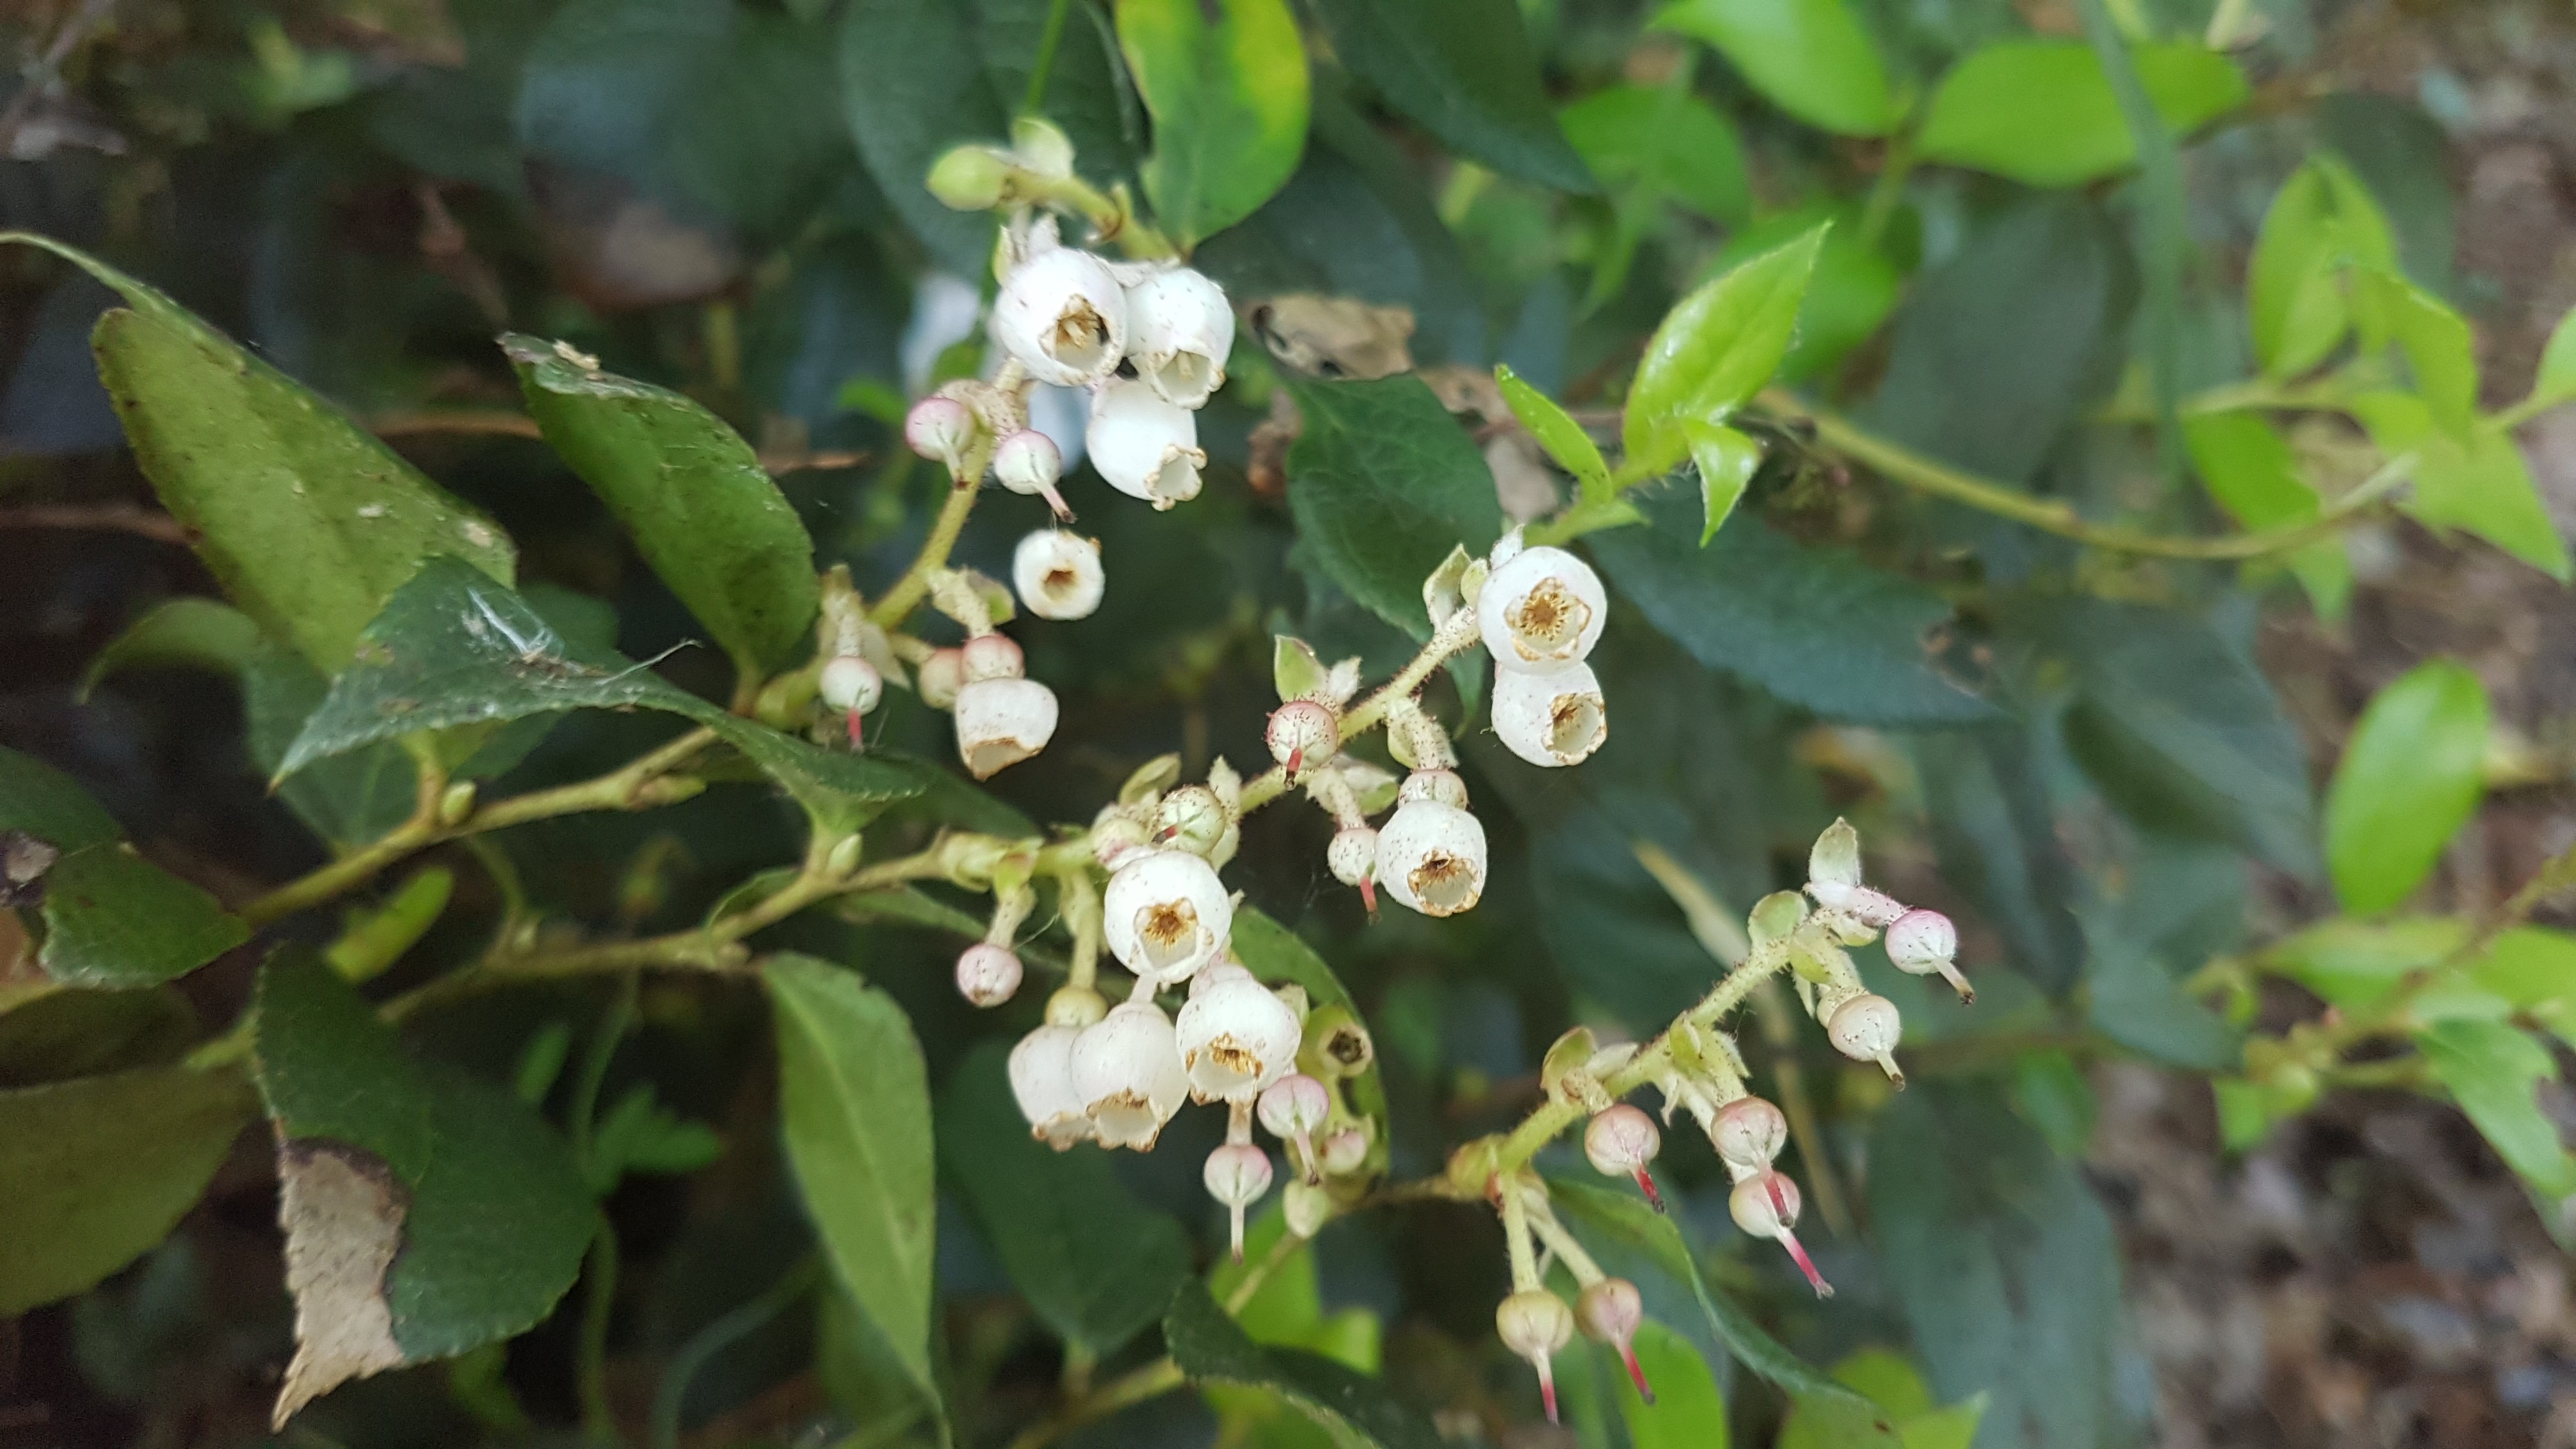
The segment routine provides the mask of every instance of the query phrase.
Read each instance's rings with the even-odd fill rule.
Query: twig
[[[173,545],[186,546],[191,542],[187,528],[169,514],[126,503],[96,505],[28,505],[0,510],[0,531],[41,529],[123,531]]]
[[[1183,1387],[1187,1380],[1173,1360],[1165,1356],[1115,1379],[1086,1396],[1060,1407],[1054,1414],[1027,1429],[1010,1441],[1009,1449],[1038,1449],[1061,1435],[1133,1405]]]
[[[368,429],[379,437],[389,439],[428,435],[497,436],[542,439],[542,431],[534,419],[518,413],[498,409],[441,411],[385,415],[368,420]],[[773,474],[807,470],[835,470],[865,466],[875,456],[866,450],[765,450],[756,454],[763,469]]]

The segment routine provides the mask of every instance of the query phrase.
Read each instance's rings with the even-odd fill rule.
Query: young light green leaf
[[[11,1316],[88,1289],[162,1240],[200,1196],[257,1103],[246,1079],[235,1070],[198,1071],[179,1067],[154,1067],[0,1092],[0,1181],[10,1185],[0,1196],[0,1316]]]
[[[1456,545],[1481,556],[1501,534],[1502,516],[1490,471],[1468,436],[1419,377],[1410,374],[1369,381],[1291,383],[1304,418],[1304,431],[1288,453],[1289,499],[1301,541],[1332,580],[1377,615],[1420,638],[1428,638],[1430,625],[1420,586]]]
[[[2252,411],[2193,415],[2183,419],[2187,449],[2212,498],[2243,528],[2253,530],[2293,525],[2313,519],[2321,512],[2321,500],[2299,471],[2297,460],[2285,438],[2261,415]],[[2352,593],[2352,566],[2341,539],[2329,536],[2289,551],[2283,560],[2307,592],[2320,617],[2340,619]]]
[[[1001,141],[1010,117],[989,84],[979,56],[976,7],[949,0],[874,0],[846,6],[840,25],[841,106],[868,171],[905,226],[955,272],[970,273],[989,259],[994,231],[991,214],[950,210],[929,192],[925,182],[933,165],[952,145]],[[1058,42],[1070,49],[1077,37],[1066,36]]]
[[[2455,437],[2465,437],[2475,423],[2478,380],[2473,344],[2467,321],[2445,302],[2391,270],[2375,267],[2357,269],[2355,305],[2364,310],[2365,334],[2392,337],[2405,356],[2434,426]]]
[[[2419,1031],[2414,1039],[2430,1068],[2501,1157],[2538,1192],[2554,1199],[2576,1194],[2576,1158],[2570,1155],[2551,1116],[2541,1108],[2534,1093],[2539,1080],[2558,1078],[2557,1064],[2548,1049],[2526,1033],[2501,1021],[2449,1020]]]
[[[1617,84],[1594,91],[1566,106],[1558,118],[1565,133],[1592,171],[1618,195],[1623,220],[1640,227],[1664,201],[1674,202],[1711,221],[1734,225],[1749,219],[1753,201],[1741,142],[1732,123],[1700,97],[1678,87]]]
[[[2323,361],[2347,332],[2349,317],[2344,291],[2344,270],[2353,265],[2394,269],[2398,260],[2388,221],[2364,185],[2339,158],[2322,153],[2309,159],[2284,183],[2265,216],[2247,271],[2247,322],[2257,357],[2268,376],[2287,377],[2305,373]]]
[[[2391,457],[2415,454],[2415,487],[2402,506],[2428,525],[2465,529],[2563,582],[2576,575],[2565,541],[2540,496],[2520,448],[2510,434],[2492,427],[2477,426],[2462,438],[2437,427],[2425,399],[2404,393],[2378,392],[2353,399],[2352,409],[2381,451]]]
[[[1576,479],[1586,497],[1604,496],[1609,484],[1609,469],[1599,449],[1582,427],[1558,405],[1517,376],[1507,364],[1497,364],[1495,372],[1499,390],[1515,417],[1556,463]]]
[[[1438,1449],[1444,1440],[1427,1418],[1395,1398],[1381,1383],[1321,1354],[1293,1348],[1260,1346],[1223,1312],[1203,1283],[1190,1279],[1176,1292],[1164,1321],[1165,1344],[1174,1362],[1192,1383],[1226,1385],[1267,1390],[1280,1396],[1332,1434],[1337,1442],[1386,1449]]]
[[[0,838],[6,838],[13,872],[4,880],[18,907],[42,925],[35,960],[49,978],[67,985],[118,988],[156,985],[192,970],[248,939],[248,927],[205,892],[141,858],[123,838],[114,821],[73,781],[32,756],[0,747]]]
[[[1115,12],[1119,43],[1154,124],[1155,146],[1140,175],[1161,229],[1185,249],[1248,216],[1287,182],[1303,153],[1311,100],[1307,58],[1293,17],[1283,0],[1120,0]]]
[[[1982,1392],[1959,1404],[1939,1408],[1913,1365],[1897,1353],[1882,1349],[1863,1349],[1836,1363],[1832,1376],[1878,1403],[1896,1418],[1898,1432],[1907,1449],[1969,1449],[1983,1415],[1986,1397]],[[1826,1407],[1804,1402],[1792,1410],[1773,1449],[1835,1449],[1843,1442]]]
[[[608,505],[654,570],[726,650],[746,678],[785,662],[803,641],[820,600],[811,538],[747,442],[696,401],[665,389],[600,372],[568,348],[511,333],[501,343],[520,377],[529,409],[550,444]]]
[[[100,372],[145,475],[232,600],[327,673],[346,661],[361,626],[428,555],[451,554],[506,582],[514,575],[514,549],[496,525],[438,488],[391,449],[276,369],[242,349],[154,288],[70,247],[31,234],[9,232],[0,240],[42,248],[71,261],[123,296],[129,307],[102,316],[92,338]]]
[[[2483,768],[2489,723],[2488,697],[2476,675],[2458,663],[2437,658],[2418,666],[2380,690],[2357,721],[2329,786],[2324,820],[2328,865],[2346,911],[2371,914],[2399,905],[2429,874],[2452,836],[2472,817],[2484,793]]]
[[[273,1415],[281,1425],[308,1401],[345,1381],[403,1365],[457,1355],[523,1331],[545,1316],[574,1280],[597,1221],[595,1204],[566,1143],[511,1092],[440,1064],[416,1062],[363,998],[308,949],[288,946],[262,969],[255,998],[257,1078],[279,1135],[287,1282],[296,1299],[296,1351]]]
[[[2544,350],[2530,395],[2532,404],[2545,406],[2576,398],[2576,308],[2572,308],[2554,328]]]
[[[1733,512],[1762,461],[1762,449],[1756,441],[1737,429],[1718,423],[1686,424],[1692,459],[1700,475],[1703,517],[1700,545],[1705,549]]]
[[[1629,392],[1623,431],[1632,466],[1661,471],[1680,461],[1690,448],[1685,424],[1722,422],[1772,378],[1788,348],[1825,227],[1820,227],[1793,241],[1748,261],[1690,293],[1668,313],[1649,342]]]
[[[1515,0],[1320,0],[1315,8],[1334,38],[1334,51],[1346,67],[1454,150],[1512,176],[1563,191],[1589,193],[1597,187],[1552,118],[1538,62]]]
[[[2547,928],[2525,926],[2501,933],[2490,945],[2485,956],[2470,969],[2473,983],[2554,1032],[2561,1040],[2576,1044],[2576,935]]]
[[[804,955],[773,956],[763,971],[775,1011],[781,1078],[781,1116],[789,1160],[836,1273],[924,1393],[936,1402],[938,1391],[930,1356],[935,1187],[929,1094],[919,1048],[901,1008],[849,970]]]
[[[103,680],[115,672],[141,668],[186,668],[227,675],[239,675],[260,646],[259,626],[244,613],[216,600],[183,596],[164,600],[138,617],[92,659],[78,686],[77,697],[85,702]]]
[[[2096,55],[2081,41],[2015,40],[1992,43],[1966,56],[1943,77],[1928,103],[1916,148],[1923,158],[1969,166],[2037,186],[2073,186],[2119,171],[2136,161],[2135,143]],[[2229,57],[2194,44],[2169,42],[2134,45],[2131,55],[2150,99],[2171,130],[2183,134],[2241,105],[2250,93],[2246,79]]]
[[[1273,674],[1275,691],[1282,702],[1313,696],[1323,691],[1329,682],[1329,672],[1311,647],[1300,639],[1284,634],[1274,636]]]
[[[1614,1375],[1618,1405],[1633,1449],[1727,1449],[1729,1438],[1726,1402],[1709,1364],[1695,1345],[1672,1329],[1650,1319],[1641,1323],[1631,1346],[1639,1366],[1657,1397],[1652,1404],[1645,1402],[1625,1375]]]
[[[1851,136],[1882,136],[1894,129],[1899,115],[1878,48],[1843,0],[1680,0],[1658,13],[1652,26],[1700,38],[1727,56],[1756,91],[1791,115],[1827,131]]]
[[[1009,1089],[1003,1045],[989,1042],[962,1062],[939,1096],[937,1137],[941,1166],[1012,1281],[1046,1325],[1078,1350],[1101,1356],[1114,1353],[1161,1314],[1190,1270],[1188,1242],[1176,1221],[1142,1207],[1119,1181],[1105,1153],[1086,1150],[1058,1152],[1035,1140]]]

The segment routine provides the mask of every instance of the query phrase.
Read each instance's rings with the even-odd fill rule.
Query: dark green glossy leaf
[[[174,989],[107,990],[57,989],[40,982],[0,994],[0,1088],[14,1088],[171,1062],[197,1037],[199,1021],[185,998]]]
[[[1105,1153],[1083,1146],[1060,1153],[1033,1138],[1010,1090],[1004,1045],[988,1042],[960,1065],[938,1098],[938,1141],[942,1171],[961,1189],[966,1206],[1011,1279],[1047,1327],[1078,1349],[1101,1357],[1114,1352],[1161,1314],[1190,1270],[1188,1242],[1176,1221],[1142,1207],[1120,1182]]]
[[[1864,723],[1930,725],[1992,718],[1994,706],[1946,677],[1936,666],[1931,633],[1949,623],[1952,612],[1936,595],[1898,576],[1877,571],[1846,554],[1793,543],[1752,516],[1738,517],[1703,549],[1698,506],[1686,496],[1669,490],[1642,503],[1651,525],[1596,533],[1587,542],[1622,595],[1703,663],[1735,673],[1828,718]]]
[[[2483,795],[2489,714],[2486,692],[2475,674],[2455,662],[2436,659],[2418,666],[2380,690],[2356,722],[2329,786],[2325,818],[2326,856],[2339,895],[2348,911],[2367,915],[2399,905],[2430,873],[2454,833],[2473,815]]]
[[[591,369],[537,339],[511,333],[501,344],[519,373],[529,408],[550,443],[606,503],[655,570],[748,676],[783,663],[800,647],[819,603],[812,540],[748,444],[703,406],[679,394]]]
[[[847,121],[873,177],[907,227],[952,269],[970,273],[989,258],[994,225],[990,215],[951,211],[927,191],[926,178],[937,159],[954,145],[971,142],[998,143],[1004,139],[1009,115],[990,89],[976,51],[972,12],[953,0],[875,0],[846,6],[840,25],[841,95]]]
[[[1334,52],[1344,65],[1454,150],[1500,172],[1563,191],[1590,192],[1596,185],[1552,118],[1538,63],[1515,0],[1319,0],[1316,9],[1334,37]]]
[[[2234,848],[2145,836],[2103,883],[2116,896],[2087,903],[2083,913],[2089,1017],[2096,1030],[2115,1041],[2164,1062],[2206,1071],[2232,1066],[2241,1059],[2239,1033],[2183,989],[2183,981],[2211,958],[2240,945],[2246,914],[2246,874],[2242,858]]]
[[[836,1274],[915,1382],[935,1402],[938,1393],[930,1356],[935,1187],[930,1102],[920,1051],[901,1008],[852,972],[808,956],[773,956],[763,971],[775,1012],[782,1088],[781,1115],[789,1160]]]
[[[1965,57],[1944,76],[1928,102],[1916,147],[1923,157],[1982,169],[2036,186],[2072,186],[2121,170],[2136,160],[2135,143],[2096,55],[2080,41],[2008,40],[1989,45]],[[2247,80],[2228,57],[2190,42],[2137,44],[2131,55],[2150,99],[2170,130],[2180,135],[2242,104],[2249,93]]]
[[[1106,181],[1130,177],[1143,153],[1143,117],[1125,73],[1105,7],[1068,0],[1038,112],[1062,129],[1074,146],[1077,172]],[[1054,0],[975,0],[976,41],[997,102],[1015,114],[1021,109],[1052,17],[1059,10]]]
[[[1173,1299],[1164,1322],[1165,1343],[1173,1360],[1191,1382],[1263,1389],[1274,1392],[1334,1434],[1337,1441],[1374,1446],[1378,1449],[1437,1449],[1444,1441],[1426,1416],[1395,1399],[1383,1385],[1327,1357],[1299,1349],[1259,1346],[1219,1308],[1204,1283],[1185,1282]]]
[[[1923,788],[1942,881],[1974,904],[2002,936],[2016,968],[2047,992],[2058,993],[2072,983],[2087,951],[2075,911],[2085,887],[2059,839],[2038,759],[2039,742],[2028,725],[2012,721],[1979,729],[1926,734],[1914,742],[1912,753]]]
[[[1294,383],[1305,429],[1288,454],[1289,498],[1301,541],[1330,578],[1372,612],[1422,639],[1431,628],[1421,595],[1423,583],[1455,546],[1482,555],[1501,533],[1502,517],[1490,472],[1466,434],[1420,378],[1407,375],[1380,380]]]
[[[2254,530],[2299,524],[2317,518],[2323,504],[2303,477],[2287,440],[2259,413],[2232,412],[2185,417],[2184,432],[2191,458],[2213,498],[2243,529]],[[2326,537],[2287,553],[2283,561],[2302,583],[2321,617],[2340,618],[2353,588],[2351,565],[2341,538]]]
[[[9,1316],[86,1290],[161,1241],[199,1197],[257,1104],[247,1082],[237,1071],[156,1067],[0,1092],[0,1191],[0,1316]]]
[[[416,762],[390,735],[378,743],[319,760],[275,786],[277,795],[316,833],[338,846],[352,847],[376,840],[408,818],[417,805]],[[290,748],[328,697],[331,684],[302,657],[284,646],[268,641],[254,652],[241,678],[247,726],[246,741],[251,759],[265,777],[275,778]]]
[[[1144,188],[1162,230],[1184,249],[1254,213],[1296,170],[1309,118],[1310,85],[1303,43],[1284,0],[1124,0],[1115,8],[1119,43],[1154,124],[1154,151],[1141,168]]]
[[[1820,227],[1774,250],[1748,260],[1689,294],[1671,309],[1648,342],[1629,392],[1623,426],[1630,467],[1664,468],[1680,460],[1688,450],[1687,424],[1722,422],[1772,379],[1789,347],[1824,230]]]
[[[1891,132],[1899,117],[1884,64],[1871,37],[1842,0],[1682,0],[1658,13],[1653,25],[1701,39],[1725,54],[1757,92],[1789,114],[1823,129],[1845,135],[1876,136]]]
[[[0,747],[0,832],[21,832],[58,853],[27,888],[35,895],[19,908],[43,929],[36,962],[55,982],[90,987],[139,987],[159,984],[193,969],[248,939],[248,928],[208,894],[141,858],[122,838],[113,820],[73,781],[31,756]]]
[[[2535,1191],[2554,1199],[2576,1194],[2576,1157],[2571,1157],[2550,1114],[2542,1109],[2535,1094],[2538,1081],[2557,1079],[2557,1065],[2548,1048],[2520,1029],[2498,1021],[2452,1020],[2438,1023],[2416,1033],[2415,1040],[2435,1075],[2501,1156]]]
[[[101,374],[146,476],[233,601],[327,672],[346,661],[362,625],[427,556],[460,557],[506,583],[513,575],[515,550],[494,524],[439,489],[392,450],[293,380],[244,351],[154,288],[67,246],[21,233],[6,233],[0,239],[44,248],[71,261],[122,295],[129,306],[102,316],[92,339]]]
[[[84,673],[77,693],[85,700],[106,677],[117,672],[140,668],[185,668],[236,676],[246,667],[261,643],[258,625],[242,612],[215,600],[179,596],[161,602],[137,618],[95,656]]]

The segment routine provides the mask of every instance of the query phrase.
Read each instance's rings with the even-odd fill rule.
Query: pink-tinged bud
[[[1345,1127],[1329,1133],[1318,1146],[1323,1171],[1331,1175],[1342,1175],[1357,1171],[1365,1164],[1370,1146],[1368,1135],[1357,1127]]]
[[[1585,1149],[1588,1160],[1602,1175],[1632,1177],[1658,1212],[1665,1210],[1648,1168],[1660,1151],[1660,1132],[1650,1115],[1630,1104],[1616,1103],[1591,1117],[1585,1132]]]
[[[1888,926],[1885,944],[1890,959],[1899,969],[1915,975],[1938,974],[1950,983],[1965,1003],[1974,1004],[1975,992],[1954,965],[1959,940],[1954,922],[1940,912],[1919,908],[1907,911]]]
[[[1332,759],[1340,748],[1338,715],[1330,706],[1315,699],[1288,700],[1270,715],[1264,734],[1273,759],[1283,766],[1291,783],[1301,783],[1311,771]]]
[[[882,698],[884,685],[881,674],[864,658],[850,655],[835,657],[826,663],[818,678],[818,695],[829,708],[845,712],[850,743],[856,749],[862,742],[862,717],[876,708]]]
[[[1335,879],[1362,892],[1365,906],[1373,914],[1376,908],[1374,886],[1379,834],[1374,828],[1361,826],[1339,830],[1328,846],[1327,864]]]
[[[1499,670],[1492,690],[1491,719],[1498,739],[1518,757],[1542,767],[1569,767],[1589,757],[1607,740],[1606,709],[1597,679],[1587,665],[1577,662],[1545,675]]]
[[[1399,785],[1397,797],[1399,804],[1429,801],[1462,810],[1469,808],[1468,795],[1462,777],[1451,769],[1418,769],[1410,772]]]
[[[1039,1027],[1017,1042],[1008,1058],[1008,1077],[1018,1106],[1031,1125],[1032,1136],[1062,1151],[1093,1135],[1093,1128],[1071,1076],[1071,1053],[1082,1028],[1060,1023]]]
[[[990,678],[969,682],[960,689],[953,706],[961,762],[979,781],[1042,751],[1058,722],[1058,702],[1050,689],[1039,682],[1018,678]]]
[[[1785,1147],[1789,1125],[1782,1111],[1771,1103],[1758,1097],[1743,1097],[1727,1104],[1709,1121],[1707,1131],[1713,1146],[1730,1168],[1752,1171],[1767,1167]]]
[[[1273,1170],[1266,1154],[1249,1143],[1222,1145],[1212,1151],[1203,1168],[1203,1182],[1210,1195],[1229,1209],[1231,1251],[1234,1262],[1242,1263],[1245,1208],[1265,1195],[1273,1181]]]
[[[1791,1256],[1819,1297],[1832,1297],[1833,1290],[1823,1278],[1792,1231],[1800,1212],[1801,1198],[1793,1179],[1768,1168],[1739,1180],[1729,1198],[1730,1213],[1739,1227],[1750,1236],[1777,1240]]]
[[[916,668],[916,685],[924,702],[934,708],[944,710],[953,708],[958,693],[964,682],[962,650],[955,648],[942,648],[935,651]]]
[[[1202,992],[1195,990],[1177,1018],[1177,1042],[1195,1101],[1249,1102],[1292,1069],[1301,1037],[1301,1025],[1294,1011],[1276,994],[1246,973],[1239,979],[1226,980]]]
[[[1087,385],[1109,377],[1122,358],[1127,330],[1124,292],[1107,263],[1091,253],[1061,246],[1031,257],[1012,270],[996,298],[990,326],[993,338],[1038,381],[1064,386]]]
[[[1840,1053],[1854,1060],[1876,1062],[1901,1090],[1905,1077],[1891,1055],[1901,1039],[1901,1018],[1897,1006],[1883,997],[1865,992],[1839,1004],[1826,1023],[1829,1040]]]
[[[1278,1138],[1291,1144],[1308,1183],[1320,1180],[1321,1169],[1311,1134],[1326,1124],[1330,1109],[1329,1093],[1320,1081],[1303,1073],[1289,1073],[1263,1090],[1255,1105],[1262,1125]]]
[[[1612,1345],[1621,1357],[1643,1401],[1651,1407],[1656,1397],[1633,1350],[1633,1339],[1642,1321],[1642,1301],[1636,1285],[1622,1278],[1605,1278],[1582,1289],[1575,1308],[1578,1322],[1587,1336]]]
[[[905,439],[915,454],[958,468],[971,448],[979,425],[971,409],[955,398],[933,395],[914,403],[905,417]]]
[[[1907,908],[1892,897],[1871,887],[1859,886],[1851,889],[1840,909],[1866,926],[1883,929],[1902,917]]]
[[[1113,378],[1101,386],[1095,395],[1085,437],[1092,465],[1113,487],[1163,510],[1197,496],[1207,455],[1198,446],[1194,414],[1160,397],[1144,382]]]
[[[1496,1308],[1497,1333],[1512,1352],[1530,1361],[1538,1375],[1547,1416],[1551,1423],[1559,1422],[1552,1372],[1552,1354],[1568,1345],[1574,1332],[1574,1315],[1560,1299],[1542,1289],[1526,1289],[1511,1294]]]
[[[1232,820],[1222,800],[1208,785],[1187,785],[1167,792],[1156,808],[1154,843],[1204,857],[1212,855]]]
[[[1062,473],[1062,453],[1054,441],[1041,431],[1025,428],[1009,434],[997,445],[993,464],[996,480],[1014,493],[1044,497],[1058,520],[1068,520],[1073,515],[1056,488]]]
[[[988,680],[1022,678],[1025,672],[1024,653],[1012,639],[998,633],[986,633],[969,639],[961,648],[962,685]]]
[[[1428,799],[1401,804],[1379,832],[1376,879],[1398,903],[1429,916],[1444,917],[1471,909],[1481,897],[1487,869],[1487,844],[1482,825],[1467,811]]]
[[[1178,985],[1220,957],[1232,926],[1233,903],[1212,866],[1200,856],[1181,851],[1161,850],[1127,858],[1113,874],[1103,894],[1103,933],[1110,952],[1131,971],[1162,985]]]
[[[1222,288],[1195,269],[1180,267],[1153,273],[1128,288],[1130,355],[1139,376],[1164,399],[1183,408],[1199,408],[1224,380],[1224,365],[1232,345],[1235,321]]]
[[[989,943],[978,943],[967,948],[956,962],[955,981],[961,996],[974,1006],[988,1008],[1005,1003],[1013,997],[1023,980],[1023,967],[1018,957],[1007,948]]]
[[[1085,618],[1097,610],[1106,586],[1098,542],[1056,528],[1031,532],[1015,547],[1012,576],[1017,594],[1030,613],[1046,620],[1071,620]]]
[[[1149,851],[1150,830],[1143,822],[1124,814],[1108,814],[1094,824],[1091,837],[1094,859],[1104,869],[1114,873],[1132,857]]]
[[[1501,669],[1546,674],[1583,660],[1596,644],[1606,618],[1606,593],[1597,575],[1582,559],[1564,550],[1544,545],[1527,548],[1493,570],[1479,593],[1477,608],[1482,638]]]
[[[1150,1151],[1162,1129],[1186,1099],[1189,1090],[1171,1022],[1149,1001],[1129,1001],[1111,1009],[1102,1021],[1083,1030],[1072,1046],[1071,1079],[1075,1093],[1104,1147]]]

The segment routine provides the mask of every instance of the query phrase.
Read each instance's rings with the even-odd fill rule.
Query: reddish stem
[[[1661,1197],[1648,1169],[1641,1166],[1634,1172],[1634,1178],[1644,1195],[1659,1214],[1667,1212],[1666,1204]]]

